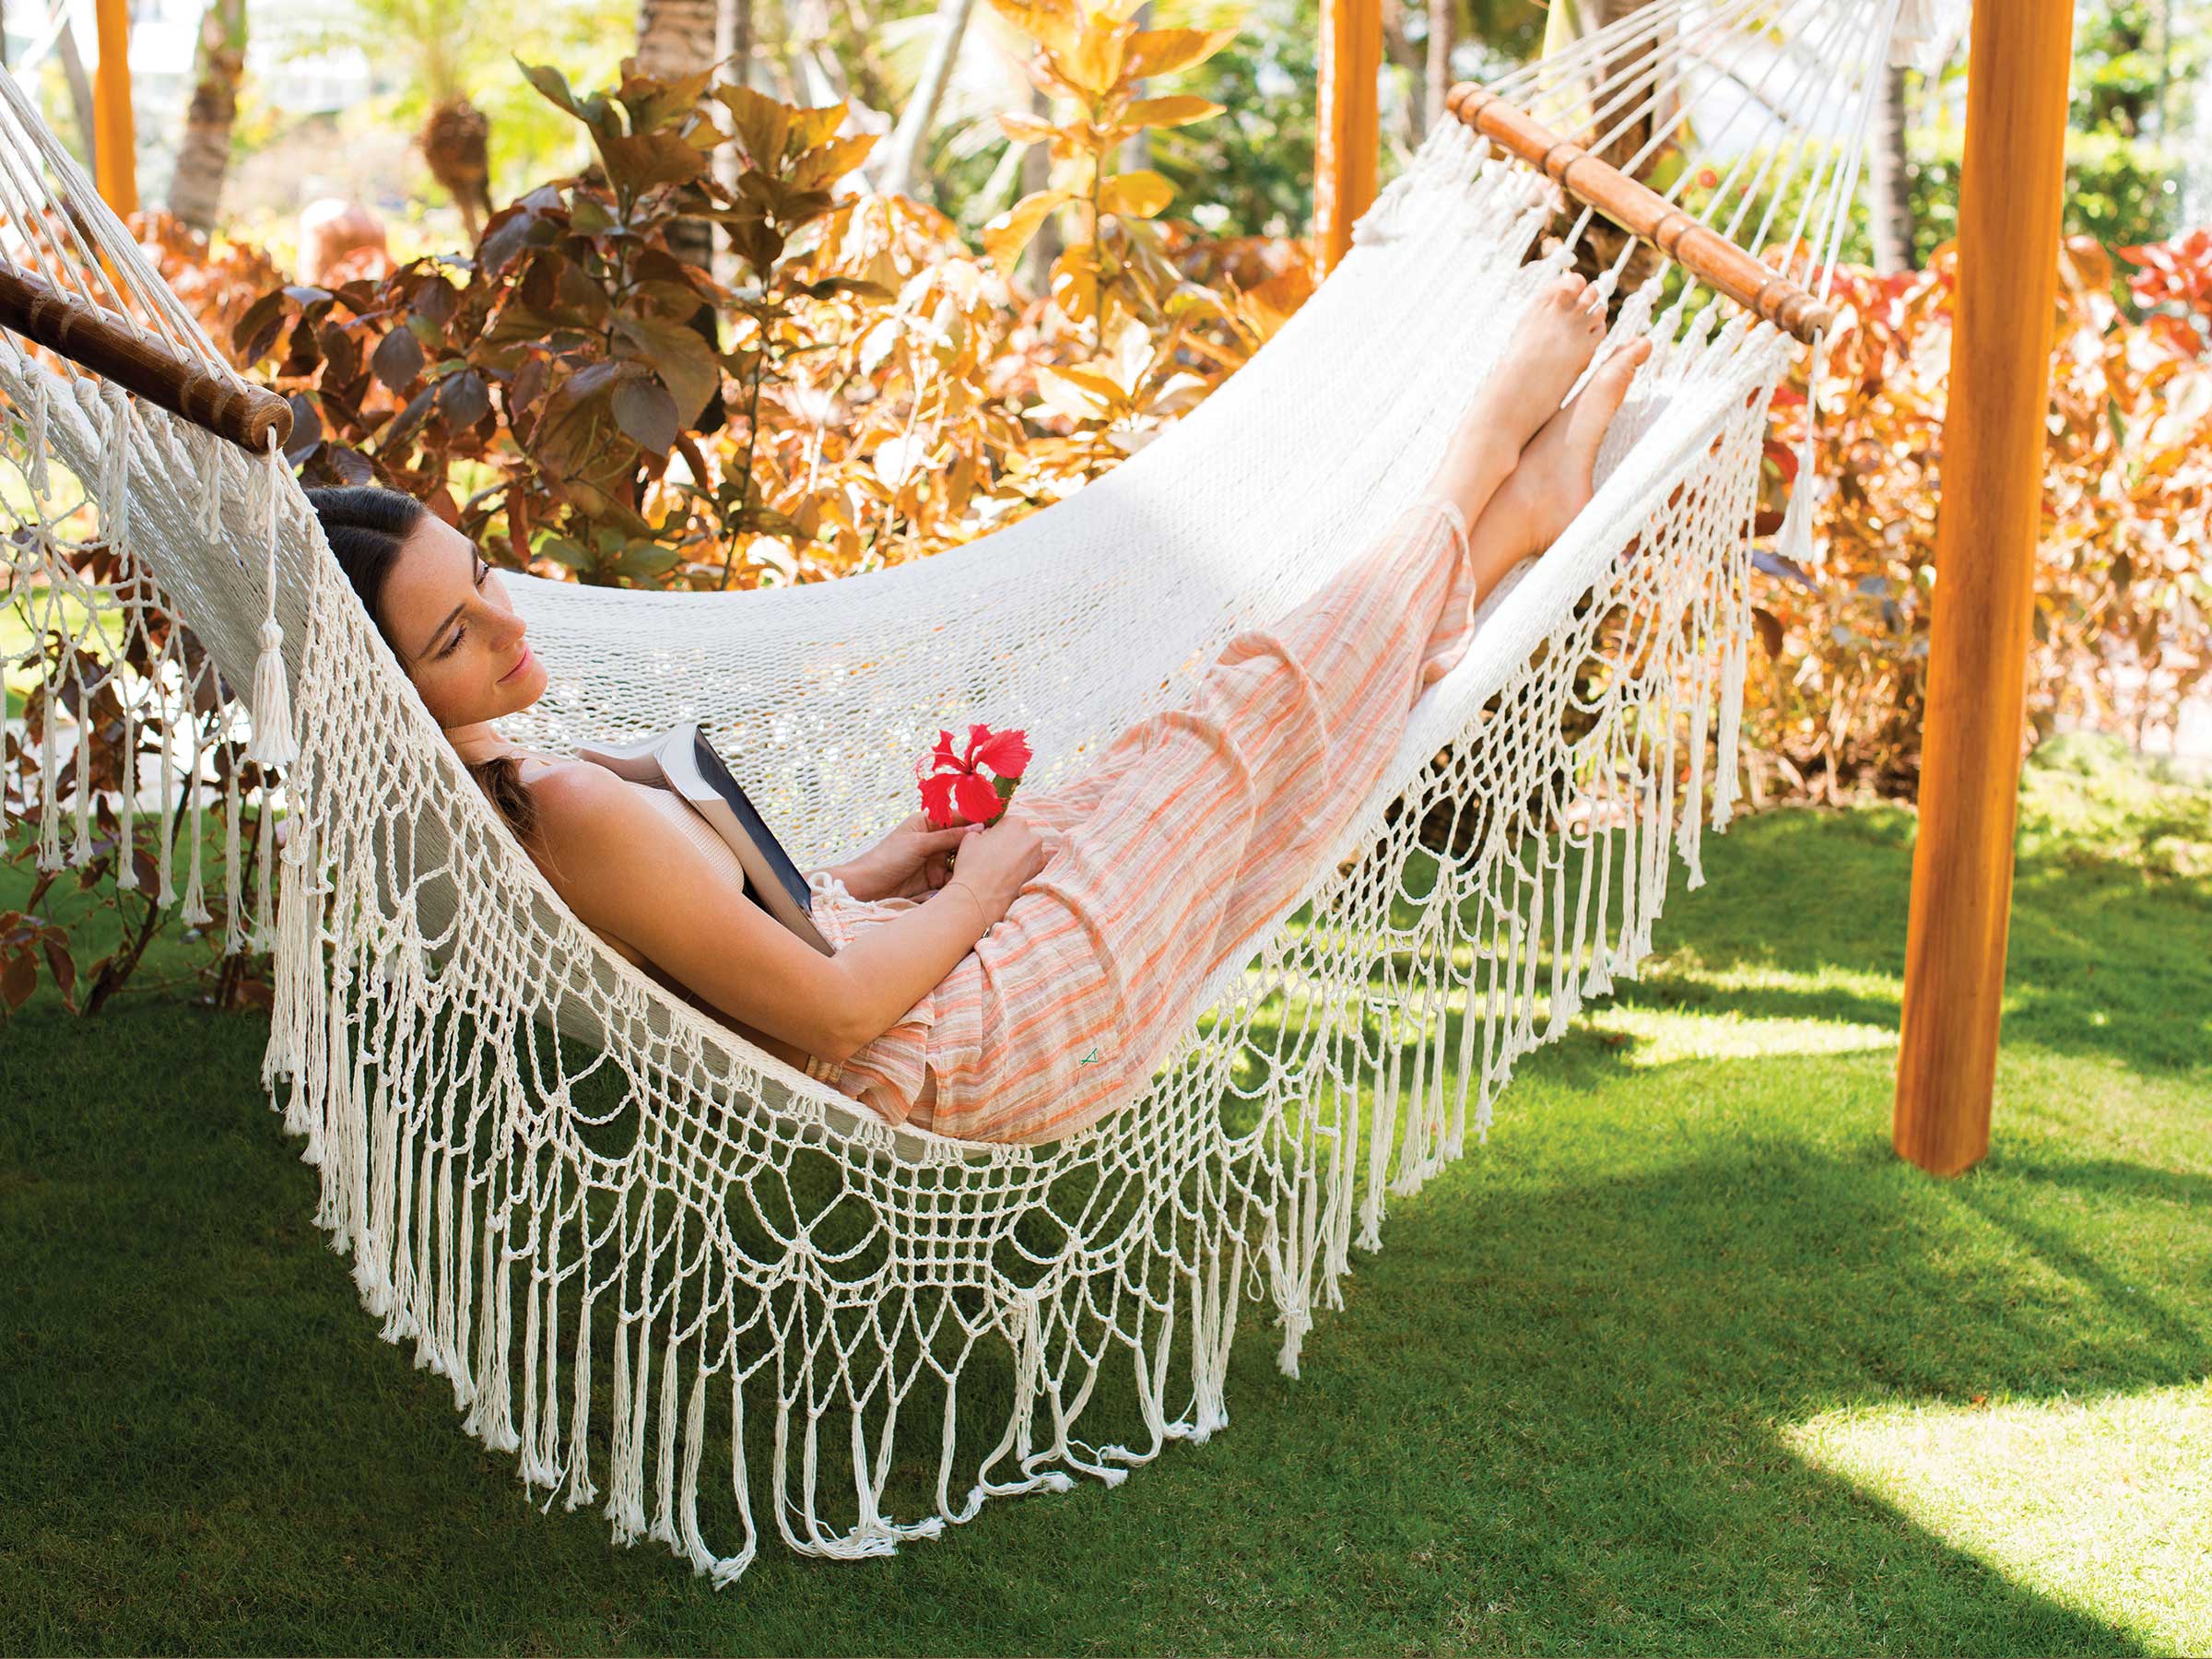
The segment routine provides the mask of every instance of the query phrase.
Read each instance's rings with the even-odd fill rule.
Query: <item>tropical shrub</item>
[[[1747,688],[1747,752],[1762,788],[1831,799],[1854,789],[1905,794],[1917,784],[1932,599],[1938,579],[1936,528],[1949,375],[1957,250],[1942,249],[1927,271],[1884,276],[1861,267],[1839,268],[1834,288],[1844,318],[1817,389],[1819,475],[1834,482],[1816,511],[1818,560],[1806,571],[1766,558],[1754,613],[1765,649]],[[2200,332],[2168,316],[2135,321],[2112,299],[2112,264],[2092,241],[2068,241],[2056,324],[2028,702],[2031,735],[2049,732],[2062,717],[2101,721],[2163,712],[2212,673],[2212,353]],[[1778,527],[1806,415],[1805,370],[1778,396],[1763,527]]]
[[[1139,449],[1250,357],[1313,289],[1303,246],[1284,238],[1211,239],[1171,213],[1165,175],[1112,171],[1131,130],[1189,130],[1219,110],[1192,96],[1133,97],[1134,82],[1194,67],[1223,46],[1222,31],[1141,29],[1113,10],[994,0],[1039,41],[1032,72],[1077,101],[1065,123],[1010,113],[1006,130],[1051,148],[1052,183],[986,227],[980,257],[942,213],[903,199],[835,194],[873,140],[837,135],[842,107],[800,110],[735,87],[624,75],[613,89],[581,96],[551,69],[524,70],[540,95],[589,133],[597,160],[497,212],[475,249],[326,288],[285,284],[259,250],[206,241],[157,215],[135,229],[211,335],[293,400],[292,459],[310,483],[375,481],[413,492],[506,565],[590,582],[706,589],[810,582],[930,555],[1067,494]],[[1820,556],[1806,569],[1761,553],[1746,747],[1754,797],[1911,790],[1917,777],[1956,256],[1941,249],[1928,271],[1887,278],[1848,265],[1835,274],[1845,319],[1818,387]],[[2114,266],[2091,241],[2072,241],[2060,313],[2030,715],[2035,728],[2116,706],[2136,679],[2171,700],[2206,677],[2206,516],[2212,513],[2212,248],[2200,237],[2127,248],[2140,321],[2116,300]],[[112,803],[161,738],[159,723],[116,713],[150,665],[148,640],[106,643],[29,629],[33,652],[76,662],[92,865],[79,881],[113,898],[152,885],[159,825],[121,821]],[[0,1003],[45,967],[91,1005],[114,994],[168,911],[124,917],[122,947],[78,972],[76,936],[56,940],[43,875],[29,907],[0,919]],[[217,827],[260,853],[260,775],[211,727]],[[1803,374],[1779,395],[1761,527],[1778,527],[1807,409]],[[253,1000],[266,988],[239,947],[259,942],[210,894],[219,1001]],[[723,227],[744,275],[732,286],[670,252],[669,226],[701,217]],[[1010,271],[1047,214],[1072,219],[1046,294],[1023,295]],[[19,813],[51,710],[36,699],[0,768]],[[71,558],[97,582],[113,561],[95,538]],[[725,145],[740,162],[733,186],[710,163]]]
[[[713,589],[815,580],[923,556],[1067,493],[1147,441],[1234,371],[1312,291],[1294,244],[1218,243],[1161,216],[1171,194],[1156,174],[1117,176],[1111,167],[1126,133],[1198,117],[1204,100],[1127,97],[1136,65],[1156,76],[1205,55],[1219,34],[1142,29],[1112,14],[1025,8],[1020,15],[1041,37],[1037,72],[1088,90],[1085,117],[1037,135],[1059,159],[1065,197],[1028,208],[1030,218],[1065,204],[1086,213],[1055,274],[1055,293],[1032,301],[933,208],[834,190],[874,140],[836,135],[844,108],[797,109],[708,77],[660,83],[633,71],[610,91],[580,96],[554,70],[524,72],[543,96],[589,133],[597,162],[584,173],[542,185],[492,217],[471,255],[414,260],[382,278],[324,288],[282,283],[264,253],[238,243],[213,246],[165,215],[140,216],[134,228],[171,285],[240,365],[276,385],[296,413],[288,456],[308,483],[380,482],[420,498],[484,547],[489,558],[585,582]],[[166,747],[161,719],[144,692],[157,641],[55,626],[24,592],[0,597],[14,603],[30,653],[75,665],[60,700],[85,743],[88,863],[76,881],[109,910],[152,890],[160,824],[115,813],[126,782]],[[60,873],[41,871],[29,905],[0,923],[0,1001],[27,993],[41,960],[88,1008],[105,1003],[172,910],[132,911],[124,947],[79,973],[47,906]],[[210,725],[214,820],[257,857],[265,835],[258,770]],[[14,820],[41,785],[37,752],[50,740],[46,699],[33,699],[4,752]],[[735,287],[669,252],[667,228],[680,217],[724,226],[745,277]],[[226,947],[218,996],[250,998],[263,982],[241,947],[265,942],[219,911],[206,935]],[[78,578],[113,580],[113,554],[91,532],[65,555]],[[716,147],[735,145],[741,168],[734,188],[715,177]],[[992,232],[1006,262],[1019,254],[1008,225]],[[74,810],[71,772],[55,798]]]
[[[2169,241],[2153,245],[2119,248],[2120,256],[2138,269],[2128,284],[2135,300],[2148,312],[2181,318],[2212,334],[2212,228],[2200,229]]]

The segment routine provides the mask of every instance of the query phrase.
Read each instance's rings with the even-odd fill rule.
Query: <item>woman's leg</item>
[[[1549,398],[1535,412],[1501,407],[1476,435],[1494,447],[1486,488],[1480,454],[1456,449],[1434,484],[1313,597],[1274,628],[1245,630],[1229,642],[1188,703],[1127,728],[1088,776],[1097,797],[1064,831],[1050,861],[986,937],[935,991],[926,1041],[935,1097],[900,1113],[880,1083],[900,1066],[871,1066],[870,1044],[847,1062],[847,1079],[878,1111],[966,1138],[1036,1141],[1069,1134],[1123,1100],[1165,1057],[1199,985],[1311,877],[1314,859],[1336,838],[1394,751],[1414,700],[1464,655],[1477,581],[1465,518],[1480,512],[1527,439],[1585,363],[1595,338],[1560,350],[1558,337],[1529,342],[1533,359],[1498,379],[1523,397]],[[885,1036],[911,1050],[915,1032]]]
[[[1477,594],[1490,592],[1513,565],[1549,544],[1588,499],[1596,446],[1635,370],[1650,354],[1649,341],[1636,341],[1593,377],[1593,391],[1557,412],[1515,457],[1501,484],[1497,474],[1514,422],[1488,399],[1479,400],[1465,418],[1444,461],[1423,494],[1456,510],[1463,537],[1473,524],[1469,549]],[[1067,831],[1092,813],[1142,747],[1132,730],[1087,770],[1044,791],[1017,795],[1018,810],[1042,836],[1048,851],[1055,851]],[[1591,339],[1602,329],[1603,302],[1580,276],[1571,276],[1560,284],[1558,308],[1587,322]],[[1453,650],[1442,636],[1456,631],[1445,623],[1424,665],[1421,687],[1434,682],[1464,653],[1464,641]],[[1357,589],[1360,577],[1347,568],[1333,579],[1339,589]],[[1588,360],[1567,332],[1573,361]],[[1326,593],[1308,602],[1310,611],[1327,603]]]
[[[1095,769],[1106,783],[1092,808],[1065,827],[1049,858],[998,923],[931,994],[924,1063],[933,1089],[905,1104],[904,1119],[960,1138],[1030,1141],[1058,1137],[1098,1116],[1157,1065],[1189,997],[1222,955],[1263,919],[1276,889],[1310,873],[1312,843],[1337,831],[1356,802],[1357,774],[1383,764],[1418,688],[1418,665],[1454,647],[1441,616],[1450,594],[1463,632],[1471,586],[1455,506],[1430,495],[1410,507],[1324,592],[1281,626],[1237,634],[1205,674],[1192,700],[1125,729]],[[881,1085],[912,1081],[912,1035],[896,1027],[847,1060],[838,1085],[889,1116],[899,1104]]]

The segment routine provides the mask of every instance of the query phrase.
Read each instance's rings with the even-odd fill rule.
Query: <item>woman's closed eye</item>
[[[449,644],[436,654],[441,661],[453,654],[457,649],[465,632],[465,622],[456,626]],[[489,569],[488,565],[480,560],[476,565],[474,581],[477,590],[481,591]]]

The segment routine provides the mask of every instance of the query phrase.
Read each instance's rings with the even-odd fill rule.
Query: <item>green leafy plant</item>
[[[586,174],[541,185],[493,216],[471,259],[412,261],[381,284],[351,283],[334,291],[290,285],[262,297],[232,330],[241,360],[257,364],[279,349],[277,382],[291,390],[298,418],[289,453],[310,482],[380,481],[412,491],[472,535],[484,529],[498,500],[511,564],[542,557],[593,582],[657,582],[688,560],[728,579],[735,538],[758,532],[801,535],[800,526],[764,500],[753,469],[763,385],[798,358],[826,346],[814,303],[841,296],[889,297],[864,277],[792,276],[787,253],[796,234],[832,210],[831,185],[864,157],[873,138],[836,136],[843,106],[800,112],[733,84],[708,90],[708,75],[660,82],[627,65],[614,92],[578,96],[553,68],[524,66],[531,84],[588,131],[598,160]],[[668,250],[665,231],[679,218],[723,224],[748,277],[734,289]],[[712,467],[698,442],[728,380],[739,386],[747,429],[740,465]],[[709,159],[724,142],[738,144],[746,168],[732,189],[713,177]],[[463,474],[491,479],[461,503],[450,487]],[[722,345],[722,316],[737,319],[739,338]],[[728,115],[729,135],[706,115],[704,100]],[[659,485],[661,518],[648,517],[646,496]]]
[[[1092,324],[1098,348],[1119,337],[1124,318],[1150,328],[1167,320],[1170,300],[1182,285],[1154,223],[1173,197],[1173,186],[1156,170],[1114,171],[1111,162],[1126,138],[1144,130],[1174,127],[1223,113],[1223,106],[1194,94],[1138,97],[1140,83],[1198,65],[1235,39],[1235,29],[1139,29],[1134,0],[1111,0],[1095,6],[1087,0],[992,0],[995,9],[1039,45],[1029,69],[1037,85],[1075,100],[1074,116],[1055,124],[1021,111],[1001,114],[1001,124],[1014,139],[1047,145],[1053,167],[1049,186],[1026,196],[983,228],[984,247],[999,270],[1009,273],[1048,216],[1065,211],[1077,217],[1081,235],[1065,241],[1050,272],[1051,298],[1070,320]]]

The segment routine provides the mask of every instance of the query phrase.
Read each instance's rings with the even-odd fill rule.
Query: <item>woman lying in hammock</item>
[[[1475,600],[1558,535],[1590,498],[1597,445],[1650,347],[1641,339],[1611,357],[1562,408],[1604,336],[1602,304],[1578,276],[1547,287],[1459,428],[1433,480],[1363,552],[1282,622],[1231,638],[1187,704],[1126,728],[1090,769],[1051,791],[1025,791],[993,827],[932,831],[918,813],[851,864],[811,873],[814,918],[838,954],[821,956],[748,898],[736,858],[682,799],[577,759],[533,753],[501,736],[492,723],[534,703],[547,682],[502,585],[467,538],[403,493],[365,488],[309,492],[339,561],[422,699],[576,916],[663,984],[786,1062],[830,1084],[887,1120],[963,1138],[1031,1143],[1066,1135],[1139,1090],[1186,1023],[1198,987],[1297,894],[1391,759],[1417,696],[1465,655]]]

